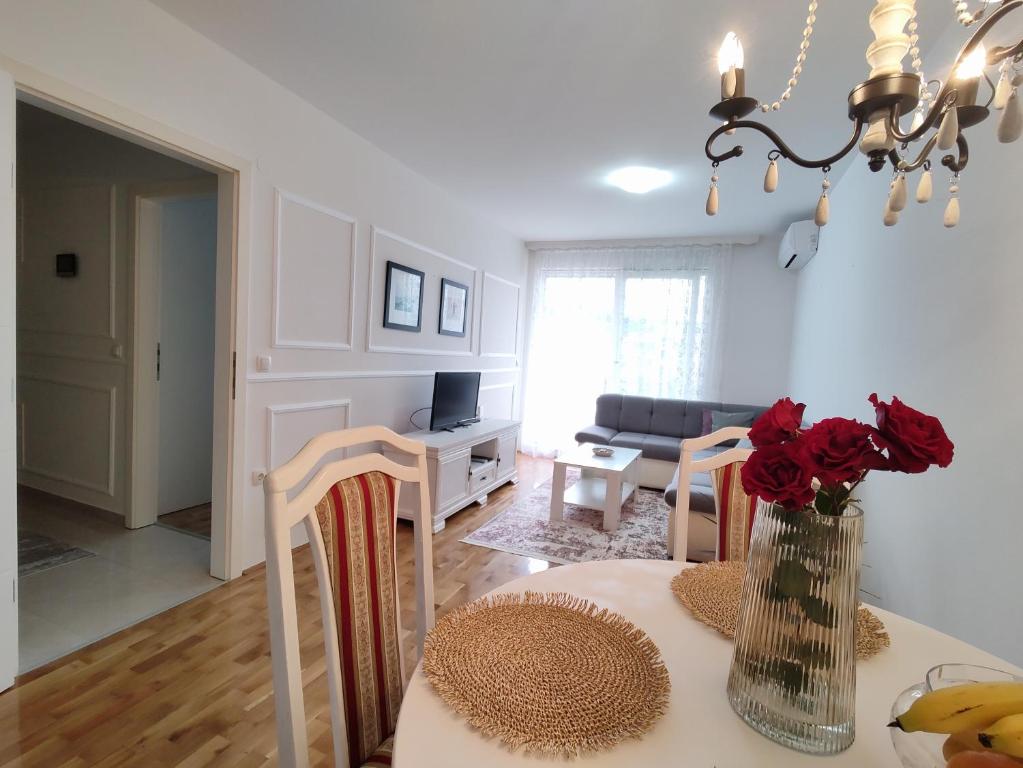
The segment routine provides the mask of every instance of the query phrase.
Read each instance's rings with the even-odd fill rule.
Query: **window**
[[[532,319],[527,359],[523,440],[525,449],[539,455],[554,455],[558,449],[572,444],[574,433],[592,422],[596,395],[606,392],[673,398],[712,398],[716,393],[715,312],[729,249],[691,246],[682,248],[534,253]]]

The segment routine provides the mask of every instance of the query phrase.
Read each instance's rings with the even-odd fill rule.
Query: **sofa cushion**
[[[685,410],[685,401],[670,399],[654,399],[652,406],[652,411],[650,432],[657,435],[679,438],[683,437],[683,429]]]
[[[618,432],[623,396],[618,394],[603,394],[597,397],[596,408],[595,424],[602,427],[608,427]]]
[[[618,432],[609,442],[610,445],[617,447],[631,448],[641,450],[643,449],[645,440],[649,436],[643,433],[629,432]]]
[[[651,421],[653,406],[653,398],[623,395],[621,413],[618,427],[623,432],[647,434],[651,433]]]
[[[679,462],[681,447],[681,439],[676,437],[670,437],[657,434],[646,435],[643,445],[643,458],[653,459],[671,462]]]
[[[754,420],[758,415],[756,411],[749,411],[731,412],[714,410],[710,411],[711,417],[711,431],[715,432],[721,429],[734,426],[743,427],[751,427]],[[720,445],[724,447],[735,447],[738,443],[737,439],[722,441]]]
[[[611,439],[618,433],[616,429],[597,425],[592,425],[581,430],[575,434],[575,440],[579,443],[592,443],[605,445],[610,443]]]
[[[691,511],[698,512],[713,516],[716,514],[713,489],[709,486],[699,485],[693,483],[690,487],[690,500],[689,505]],[[678,477],[677,472],[664,493],[664,500],[670,507],[675,507],[677,499],[678,485]]]
[[[683,437],[687,438],[700,436],[709,433],[704,431],[704,415],[706,411],[721,410],[723,407],[721,403],[705,401],[686,401],[685,412],[683,427]]]
[[[716,513],[714,504],[713,483],[709,473],[703,472],[697,472],[691,476],[690,487],[690,510],[704,512],[712,515]],[[678,467],[676,469],[673,478],[666,488],[664,494],[664,500],[672,507],[676,505],[679,479]],[[694,454],[694,460],[707,458],[723,451],[722,448],[715,447]]]

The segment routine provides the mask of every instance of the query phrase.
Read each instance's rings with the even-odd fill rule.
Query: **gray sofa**
[[[729,413],[752,412],[759,416],[767,407],[715,402],[649,398],[616,394],[604,394],[597,397],[595,423],[576,433],[575,438],[578,443],[591,443],[638,449],[642,451],[640,466],[640,485],[663,490],[666,503],[675,507],[678,481],[678,467],[682,439],[699,436],[704,433],[704,411],[719,411]],[[709,475],[702,473],[693,476],[690,493],[690,513],[703,517],[703,522],[716,527],[714,498]],[[692,539],[689,558],[700,559],[706,552],[694,552]],[[726,449],[715,448],[695,455],[700,458]]]

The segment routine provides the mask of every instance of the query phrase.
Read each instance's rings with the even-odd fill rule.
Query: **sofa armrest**
[[[613,437],[618,434],[618,430],[597,425],[591,425],[581,430],[575,434],[575,440],[580,443],[608,444]]]

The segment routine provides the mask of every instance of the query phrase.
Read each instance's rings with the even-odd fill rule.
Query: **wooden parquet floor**
[[[20,678],[16,686],[0,696],[0,768],[172,768],[259,768],[277,765],[264,570],[260,565],[236,580]],[[519,456],[519,485],[502,487],[484,507],[472,506],[450,518],[444,531],[434,537],[435,596],[438,616],[516,577],[550,567],[544,562],[459,543],[459,539],[551,476],[551,462]],[[331,767],[330,719],[315,577],[308,549],[296,550],[296,575],[311,764]],[[400,523],[397,547],[402,616],[408,673],[414,668],[414,576],[411,526]]]
[[[207,539],[211,538],[211,527],[212,507],[211,502],[160,515],[158,520],[161,524],[187,532]]]

